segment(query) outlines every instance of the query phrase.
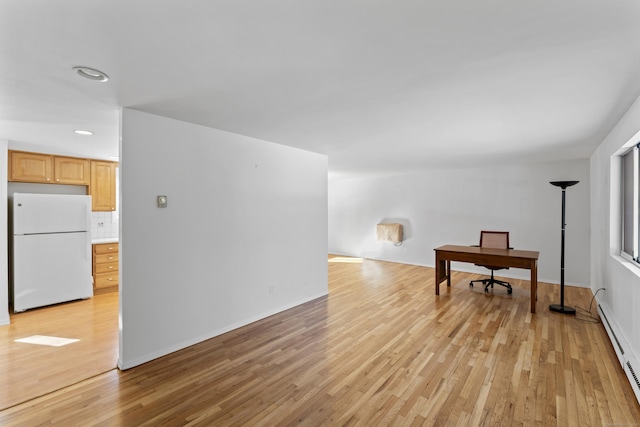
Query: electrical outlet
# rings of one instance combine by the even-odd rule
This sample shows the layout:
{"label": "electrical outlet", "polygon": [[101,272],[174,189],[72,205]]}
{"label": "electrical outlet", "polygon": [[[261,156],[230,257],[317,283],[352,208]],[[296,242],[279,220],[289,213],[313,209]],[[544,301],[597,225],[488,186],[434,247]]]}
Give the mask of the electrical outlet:
{"label": "electrical outlet", "polygon": [[269,295],[273,295],[274,293],[274,286],[272,285],[268,285],[268,291]]}

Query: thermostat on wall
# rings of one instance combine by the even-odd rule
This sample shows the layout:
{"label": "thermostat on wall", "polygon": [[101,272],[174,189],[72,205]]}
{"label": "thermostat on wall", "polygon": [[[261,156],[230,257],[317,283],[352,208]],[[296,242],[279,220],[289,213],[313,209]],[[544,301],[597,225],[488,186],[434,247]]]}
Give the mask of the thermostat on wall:
{"label": "thermostat on wall", "polygon": [[163,195],[159,195],[161,196],[157,196],[157,203],[159,208],[166,208],[167,206],[167,196]]}

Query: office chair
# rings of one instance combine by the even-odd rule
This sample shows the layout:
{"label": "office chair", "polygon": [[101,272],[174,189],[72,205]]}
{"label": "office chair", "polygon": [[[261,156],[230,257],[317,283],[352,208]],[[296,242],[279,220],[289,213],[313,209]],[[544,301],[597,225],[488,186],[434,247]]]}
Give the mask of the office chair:
{"label": "office chair", "polygon": [[[509,246],[509,232],[493,231],[481,231],[479,247],[483,248],[506,249],[511,249]],[[473,287],[474,282],[481,282],[485,287],[484,289],[487,293],[490,285],[492,289],[495,283],[496,284],[506,287],[508,294],[512,294],[512,288],[509,283],[494,278],[494,271],[504,269],[504,267],[496,267],[494,266],[475,264],[491,270],[491,277],[488,278],[470,281],[469,287]]]}

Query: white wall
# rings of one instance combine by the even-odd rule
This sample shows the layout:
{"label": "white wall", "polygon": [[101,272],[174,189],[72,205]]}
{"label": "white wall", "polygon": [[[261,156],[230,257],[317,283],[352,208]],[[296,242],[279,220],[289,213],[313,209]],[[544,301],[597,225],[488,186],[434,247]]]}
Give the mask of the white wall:
{"label": "white wall", "polygon": [[[122,132],[120,166],[121,188],[121,267],[120,274],[121,322],[119,367],[128,368],[326,294],[328,290],[327,251],[327,160],[324,156],[234,134],[135,111],[124,108],[122,115]],[[168,208],[156,208],[156,195],[168,195]]]}
{"label": "white wall", "polygon": [[619,258],[620,238],[620,219],[617,159],[611,156],[628,142],[640,142],[640,135],[635,135],[640,129],[640,97],[632,106],[591,157],[591,172],[592,182],[591,189],[592,235],[591,250],[593,262],[591,275],[592,279],[592,290],[605,286],[606,290],[598,295],[598,302],[605,308],[610,321],[618,328],[617,335],[625,340],[636,359],[640,362],[640,268]]}
{"label": "white wall", "polygon": [[8,309],[9,303],[8,290],[9,292],[8,271],[8,246],[7,203],[8,199],[7,190],[8,162],[8,141],[0,139],[0,175],[4,184],[0,186],[0,236],[4,236],[0,240],[0,277],[2,277],[0,288],[0,325],[5,325],[10,323],[9,311]]}
{"label": "white wall", "polygon": [[[332,178],[329,182],[329,252],[434,267],[434,248],[446,244],[478,244],[480,230],[510,230],[510,243],[514,248],[540,251],[538,276],[540,281],[555,283],[560,282],[561,206],[561,190],[548,183],[554,180],[580,180],[579,184],[567,189],[565,283],[569,285],[589,286],[590,261],[589,242],[589,162],[587,159],[544,164],[518,165],[477,169],[435,170],[390,177],[346,178]],[[406,239],[400,247],[376,241],[375,225],[380,222],[398,222],[403,224]],[[529,279],[529,271],[510,269],[499,274],[506,276]],[[452,268],[462,271],[487,272],[470,264],[454,263]]]}

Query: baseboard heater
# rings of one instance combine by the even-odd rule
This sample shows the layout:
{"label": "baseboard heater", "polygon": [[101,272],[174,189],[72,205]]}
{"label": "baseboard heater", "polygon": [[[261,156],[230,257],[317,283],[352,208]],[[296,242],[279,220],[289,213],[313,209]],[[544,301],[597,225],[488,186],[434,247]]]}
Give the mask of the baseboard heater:
{"label": "baseboard heater", "polygon": [[617,356],[634,392],[635,396],[640,404],[640,382],[635,370],[640,368],[637,359],[629,352],[625,352],[626,342],[622,336],[616,333],[618,329],[614,322],[613,324],[610,322],[604,308],[598,303],[598,311],[602,319],[604,319],[603,325],[612,343]]}
{"label": "baseboard heater", "polygon": [[620,352],[619,358],[622,364],[624,358],[620,356],[624,356],[624,349],[617,337],[606,315],[602,309],[602,307],[598,304],[599,311],[602,317],[606,323],[605,325],[610,338],[613,338],[613,341],[617,344],[618,350],[616,353]]}

